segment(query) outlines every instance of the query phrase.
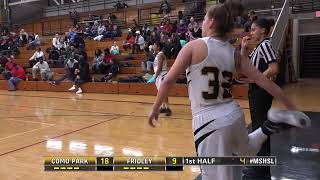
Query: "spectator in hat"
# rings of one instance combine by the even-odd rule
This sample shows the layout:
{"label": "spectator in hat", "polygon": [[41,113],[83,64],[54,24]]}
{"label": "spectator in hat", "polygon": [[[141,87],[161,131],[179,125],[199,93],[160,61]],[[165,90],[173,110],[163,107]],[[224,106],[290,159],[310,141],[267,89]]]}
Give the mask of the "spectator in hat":
{"label": "spectator in hat", "polygon": [[132,54],[134,54],[135,52],[138,53],[142,50],[143,50],[145,44],[143,36],[141,36],[140,31],[136,31],[136,41],[134,45],[133,43]]}

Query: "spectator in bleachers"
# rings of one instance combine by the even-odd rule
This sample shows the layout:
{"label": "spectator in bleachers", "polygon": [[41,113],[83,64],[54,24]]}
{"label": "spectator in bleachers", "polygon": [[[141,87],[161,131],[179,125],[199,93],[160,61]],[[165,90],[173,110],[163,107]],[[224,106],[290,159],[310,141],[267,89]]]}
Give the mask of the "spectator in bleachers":
{"label": "spectator in bleachers", "polygon": [[179,10],[178,15],[178,23],[180,20],[184,20],[184,22],[187,22],[187,18],[186,17],[181,10],[180,12]]}
{"label": "spectator in bleachers", "polygon": [[161,5],[160,6],[159,13],[162,14],[166,14],[170,13],[171,9],[170,4],[166,1],[168,0],[163,0]]}
{"label": "spectator in bleachers", "polygon": [[134,44],[133,43],[132,54],[135,54],[135,52],[138,53],[142,50],[143,50],[145,43],[143,36],[141,36],[140,31],[136,31],[136,40]]}
{"label": "spectator in bleachers", "polygon": [[110,62],[113,57],[112,53],[110,52],[109,48],[105,48],[104,50],[103,59],[102,63],[100,64],[98,68],[100,73],[107,73],[110,69]]}
{"label": "spectator in bleachers", "polygon": [[92,69],[93,73],[100,73],[100,69],[99,68],[103,62],[103,60],[104,56],[103,56],[101,51],[100,49],[96,49],[95,52],[94,58],[93,60]]}
{"label": "spectator in bleachers", "polygon": [[157,27],[154,27],[153,31],[151,33],[151,44],[155,44],[153,43],[158,42],[160,41],[160,34],[159,36]]}
{"label": "spectator in bleachers", "polygon": [[30,67],[32,67],[38,62],[42,59],[43,60],[45,60],[45,56],[43,51],[42,51],[40,47],[38,47],[36,51],[33,55],[29,60]]}
{"label": "spectator in bleachers", "polygon": [[132,48],[132,47],[135,42],[136,38],[132,33],[133,32],[129,32],[126,39],[123,43],[123,48],[127,51],[128,48]]}
{"label": "spectator in bleachers", "polygon": [[115,29],[113,29],[113,24],[111,22],[107,21],[106,24],[106,30],[104,34],[103,39],[109,38],[113,39],[116,35],[117,33]]}
{"label": "spectator in bleachers", "polygon": [[82,27],[78,24],[76,24],[73,29],[73,31],[77,33],[78,35],[79,33],[82,34],[83,32]]}
{"label": "spectator in bleachers", "polygon": [[74,39],[74,44],[75,48],[80,48],[80,47],[84,48],[85,46],[85,42],[83,38],[83,34],[81,33],[77,33]]}
{"label": "spectator in bleachers", "polygon": [[194,23],[193,30],[192,28],[190,32],[189,30],[189,37],[190,41],[193,40],[200,38],[202,38],[202,30],[198,24],[197,22],[195,25]]}
{"label": "spectator in bleachers", "polygon": [[39,62],[36,63],[32,68],[32,72],[33,80],[37,80],[37,73],[40,72],[41,79],[44,81],[50,80],[51,82],[53,75],[51,71],[47,62],[42,59],[40,59]]}
{"label": "spectator in bleachers", "polygon": [[117,42],[115,42],[114,41],[113,46],[112,45],[110,49],[111,53],[111,54],[116,55],[120,55],[120,50],[118,44],[117,46]]}
{"label": "spectator in bleachers", "polygon": [[249,17],[248,21],[244,24],[244,31],[246,32],[250,32],[251,27],[253,22],[257,20],[258,18],[258,17],[255,12],[256,11],[250,11],[249,13]]}
{"label": "spectator in bleachers", "polygon": [[53,39],[52,38],[52,43],[53,47],[57,49],[58,50],[60,50],[62,48],[62,44],[60,40],[60,38],[58,34],[57,33]]}
{"label": "spectator in bleachers", "polygon": [[135,33],[139,28],[139,26],[136,20],[134,18],[133,20],[133,24],[131,26],[130,30],[134,35]]}
{"label": "spectator in bleachers", "polygon": [[4,77],[7,81],[8,79],[9,87],[9,91],[14,91],[16,90],[16,86],[19,81],[27,79],[26,78],[24,69],[17,65],[18,64],[13,63],[10,68],[6,70],[3,74]]}
{"label": "spectator in bleachers", "polygon": [[20,32],[19,42],[19,46],[21,46],[28,43],[29,36],[27,32],[24,31],[24,29],[21,29]]}
{"label": "spectator in bleachers", "polygon": [[190,19],[190,23],[188,25],[188,30],[191,31],[195,28],[194,27],[197,23],[194,19],[194,17],[191,17]]}
{"label": "spectator in bleachers", "polygon": [[94,23],[92,27],[91,26],[91,31],[92,37],[94,37],[98,36],[98,29],[100,25],[98,21],[94,21]]}
{"label": "spectator in bleachers", "polygon": [[180,20],[180,21],[177,27],[177,32],[180,39],[186,39],[186,34],[188,31],[188,26],[184,20]]}
{"label": "spectator in bleachers", "polygon": [[124,0],[120,1],[119,1],[115,4],[114,8],[116,8],[118,10],[128,8],[128,6],[124,1]]}
{"label": "spectator in bleachers", "polygon": [[113,57],[110,61],[110,67],[108,72],[102,79],[102,81],[107,82],[111,82],[113,77],[115,77],[118,73],[120,71],[119,62],[114,58]]}
{"label": "spectator in bleachers", "polygon": [[71,58],[72,54],[77,54],[78,52],[78,50],[76,49],[74,44],[70,44],[69,47],[68,49],[67,47],[66,56],[67,59]]}
{"label": "spectator in bleachers", "polygon": [[70,42],[70,36],[69,32],[65,32],[65,35],[63,39],[63,48],[66,49]]}
{"label": "spectator in bleachers", "polygon": [[41,40],[40,41],[40,36],[38,34],[34,34],[32,41],[30,42],[28,48],[27,47],[28,51],[30,48],[34,48],[38,46],[40,46]]}
{"label": "spectator in bleachers", "polygon": [[68,58],[65,64],[65,69],[66,73],[62,76],[56,80],[49,81],[50,84],[55,85],[59,84],[61,82],[66,79],[70,80],[70,81],[74,82],[76,77],[75,70],[79,68],[79,63],[75,58],[75,53],[72,53],[70,57],[71,58]]}
{"label": "spectator in bleachers", "polygon": [[180,51],[182,48],[181,43],[180,45],[180,40],[179,36],[175,33],[173,33],[170,40],[171,49],[170,53],[171,51],[171,58],[174,58],[175,59],[178,55]]}
{"label": "spectator in bleachers", "polygon": [[149,73],[152,67],[153,67],[153,63],[155,56],[154,51],[153,53],[153,49],[149,50],[151,49],[147,46],[145,46],[144,50],[145,54],[145,58],[142,62],[141,66],[142,68],[142,72],[145,73]]}
{"label": "spectator in bleachers", "polygon": [[74,73],[76,77],[75,78],[73,86],[68,90],[71,91],[77,90],[76,93],[77,94],[81,94],[83,92],[81,87],[80,86],[80,85],[89,80],[89,67],[87,63],[85,62],[83,63],[79,63],[79,68],[75,69]]}
{"label": "spectator in bleachers", "polygon": [[57,49],[53,47],[47,50],[49,52],[47,52],[49,55],[48,59],[48,63],[53,65],[54,66],[59,65],[64,63],[64,60],[60,58],[60,54],[58,50],[59,49]]}
{"label": "spectator in bleachers", "polygon": [[104,25],[100,24],[98,26],[97,32],[97,36],[93,38],[93,40],[100,41],[104,38],[104,35],[106,31],[106,27]]}
{"label": "spectator in bleachers", "polygon": [[171,36],[172,30],[173,32],[173,27],[169,21],[166,21],[163,26],[162,28],[162,32],[166,33],[167,34],[169,35],[167,36]]}

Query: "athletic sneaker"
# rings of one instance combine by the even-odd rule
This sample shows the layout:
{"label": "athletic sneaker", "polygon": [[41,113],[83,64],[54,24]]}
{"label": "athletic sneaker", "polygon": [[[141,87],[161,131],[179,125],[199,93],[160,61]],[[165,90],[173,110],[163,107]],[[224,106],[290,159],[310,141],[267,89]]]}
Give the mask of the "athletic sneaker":
{"label": "athletic sneaker", "polygon": [[162,108],[161,106],[160,111],[160,113],[166,113],[166,111],[167,113],[166,108]]}
{"label": "athletic sneaker", "polygon": [[311,121],[309,117],[304,113],[299,111],[282,110],[276,109],[270,109],[268,112],[268,120],[263,123],[262,129],[266,134],[271,135],[271,134],[280,132],[280,131],[288,129],[294,127],[302,128],[306,128],[311,126]]}
{"label": "athletic sneaker", "polygon": [[75,93],[77,94],[81,94],[82,93],[82,89],[79,87],[77,92]]}
{"label": "athletic sneaker", "polygon": [[171,116],[172,114],[172,112],[170,108],[167,108],[165,114],[165,116]]}
{"label": "athletic sneaker", "polygon": [[49,84],[56,86],[56,82],[54,81],[49,81]]}
{"label": "athletic sneaker", "polygon": [[67,90],[72,91],[76,89],[76,86],[74,85],[69,89]]}

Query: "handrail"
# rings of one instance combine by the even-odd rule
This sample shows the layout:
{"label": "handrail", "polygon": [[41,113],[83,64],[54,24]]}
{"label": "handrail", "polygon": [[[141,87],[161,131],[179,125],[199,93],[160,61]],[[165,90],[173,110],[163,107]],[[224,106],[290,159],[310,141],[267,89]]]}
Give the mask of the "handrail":
{"label": "handrail", "polygon": [[279,51],[283,40],[286,33],[288,22],[289,24],[290,13],[289,0],[286,0],[279,15],[272,33],[271,35],[272,45],[275,51],[277,52]]}

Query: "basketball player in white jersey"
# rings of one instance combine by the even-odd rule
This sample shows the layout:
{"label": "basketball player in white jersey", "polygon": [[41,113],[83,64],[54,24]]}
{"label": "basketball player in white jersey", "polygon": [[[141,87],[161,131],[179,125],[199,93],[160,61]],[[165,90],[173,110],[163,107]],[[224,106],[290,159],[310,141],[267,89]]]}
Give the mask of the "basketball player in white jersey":
{"label": "basketball player in white jersey", "polygon": [[[158,90],[160,89],[163,79],[164,79],[168,72],[167,69],[167,60],[166,56],[163,51],[162,52],[163,47],[162,43],[158,42],[155,42],[153,46],[154,51],[156,54],[156,56],[154,60],[154,64],[155,80],[156,78],[155,83]],[[172,112],[169,106],[169,102],[168,97],[167,97],[162,104],[162,107],[160,108],[160,112],[166,114],[166,116],[171,116],[172,114]]]}
{"label": "basketball player in white jersey", "polygon": [[[167,97],[171,88],[175,83],[179,74],[187,69],[187,75],[193,120],[192,120],[196,152],[199,157],[230,156],[236,154],[240,156],[249,155],[256,155],[259,150],[262,143],[272,134],[293,127],[298,127],[302,128],[310,126],[311,121],[304,113],[296,111],[296,107],[285,96],[281,89],[275,84],[260,73],[254,66],[250,64],[246,50],[248,44],[247,40],[242,40],[242,47],[241,51],[235,49],[228,43],[227,33],[232,31],[233,15],[238,15],[244,9],[238,4],[228,2],[211,7],[206,15],[202,26],[203,38],[189,42],[180,52],[174,64],[163,81],[152,110],[149,116],[149,124],[154,127],[154,120],[158,120],[160,105]],[[245,125],[244,114],[239,105],[233,99],[230,92],[231,82],[235,73],[240,73],[244,75],[266,90],[278,100],[283,103],[288,110],[270,110],[268,114],[268,120],[258,129],[248,135]],[[233,171],[232,166],[210,166],[201,166],[202,176],[202,180],[234,180]]]}

